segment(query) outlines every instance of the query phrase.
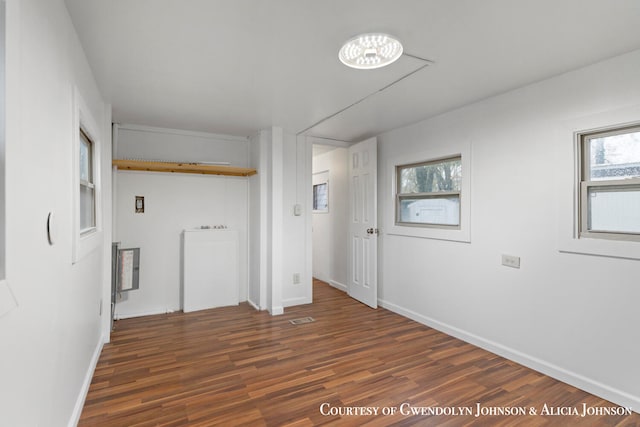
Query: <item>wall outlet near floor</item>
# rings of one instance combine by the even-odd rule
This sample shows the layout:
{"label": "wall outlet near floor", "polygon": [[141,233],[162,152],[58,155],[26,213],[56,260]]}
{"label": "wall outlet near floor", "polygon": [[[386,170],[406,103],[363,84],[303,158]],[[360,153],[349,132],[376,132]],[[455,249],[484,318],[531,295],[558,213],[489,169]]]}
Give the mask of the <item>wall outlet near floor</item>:
{"label": "wall outlet near floor", "polygon": [[520,268],[520,257],[516,256],[507,255],[503,254],[502,257],[502,265],[514,268]]}
{"label": "wall outlet near floor", "polygon": [[293,276],[293,284],[300,284],[300,273],[294,273]]}

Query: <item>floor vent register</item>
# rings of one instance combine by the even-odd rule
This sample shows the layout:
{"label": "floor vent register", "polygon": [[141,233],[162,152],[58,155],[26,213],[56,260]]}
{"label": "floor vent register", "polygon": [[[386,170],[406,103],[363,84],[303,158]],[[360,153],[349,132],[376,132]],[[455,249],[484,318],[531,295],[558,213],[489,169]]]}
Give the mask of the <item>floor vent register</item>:
{"label": "floor vent register", "polygon": [[310,317],[302,317],[304,318],[293,319],[289,321],[291,324],[296,325],[304,324],[314,322],[315,320],[314,318]]}

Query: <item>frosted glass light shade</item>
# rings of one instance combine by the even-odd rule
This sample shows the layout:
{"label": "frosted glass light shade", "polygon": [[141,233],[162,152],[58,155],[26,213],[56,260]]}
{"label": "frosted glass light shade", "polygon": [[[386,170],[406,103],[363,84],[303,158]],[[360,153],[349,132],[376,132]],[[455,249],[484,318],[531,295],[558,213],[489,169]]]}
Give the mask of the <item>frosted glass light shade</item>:
{"label": "frosted glass light shade", "polygon": [[402,54],[403,48],[402,44],[396,39],[389,35],[381,33],[369,33],[357,36],[346,42],[339,51],[339,58],[342,63],[350,67],[360,69],[373,69],[383,67],[392,63],[398,59]]}

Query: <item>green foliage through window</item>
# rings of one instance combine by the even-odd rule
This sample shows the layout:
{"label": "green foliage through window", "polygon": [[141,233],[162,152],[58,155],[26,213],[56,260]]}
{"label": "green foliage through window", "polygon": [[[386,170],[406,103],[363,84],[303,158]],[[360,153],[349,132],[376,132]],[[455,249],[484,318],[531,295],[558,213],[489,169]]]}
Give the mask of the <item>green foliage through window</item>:
{"label": "green foliage through window", "polygon": [[400,184],[399,193],[430,193],[441,192],[460,191],[462,173],[461,158],[439,161],[416,165],[401,166],[400,172]]}
{"label": "green foliage through window", "polygon": [[444,159],[406,165],[397,166],[396,224],[446,227],[460,227],[460,199],[462,175],[462,167],[461,156]]}

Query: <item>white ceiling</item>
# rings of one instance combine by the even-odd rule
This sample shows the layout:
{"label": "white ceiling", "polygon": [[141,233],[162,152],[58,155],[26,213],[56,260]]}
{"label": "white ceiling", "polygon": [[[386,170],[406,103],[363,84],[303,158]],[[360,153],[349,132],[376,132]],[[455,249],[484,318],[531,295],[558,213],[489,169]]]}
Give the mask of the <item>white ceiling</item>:
{"label": "white ceiling", "polygon": [[[102,93],[113,106],[113,121],[244,136],[275,125],[297,133],[373,93],[364,101],[308,130],[308,135],[354,142],[535,81],[640,48],[640,0],[209,0],[65,0]],[[408,53],[436,62],[381,92],[377,91],[423,65],[423,61],[405,56],[391,66],[376,70],[353,70],[342,65],[336,55],[342,43],[355,34],[380,30],[399,37]]]}

